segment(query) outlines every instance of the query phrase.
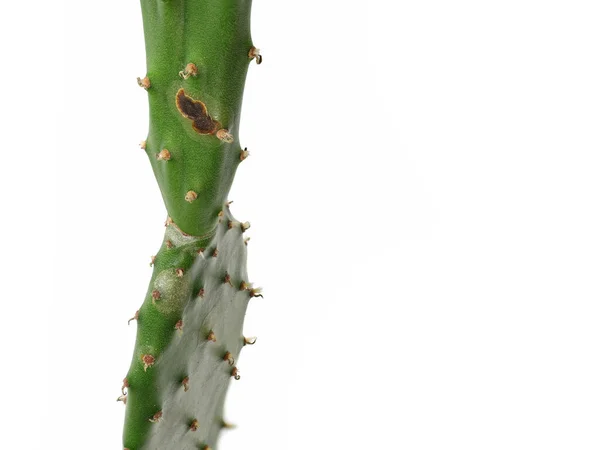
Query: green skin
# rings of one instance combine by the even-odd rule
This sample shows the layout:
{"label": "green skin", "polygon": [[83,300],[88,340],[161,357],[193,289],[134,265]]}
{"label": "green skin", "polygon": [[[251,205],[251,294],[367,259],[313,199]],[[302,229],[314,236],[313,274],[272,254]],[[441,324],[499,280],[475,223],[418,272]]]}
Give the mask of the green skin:
{"label": "green skin", "polygon": [[[238,356],[246,341],[242,334],[243,321],[249,299],[260,294],[249,284],[246,269],[245,226],[231,217],[226,199],[242,154],[238,134],[243,88],[253,46],[250,37],[250,0],[142,0],[149,84],[150,128],[145,147],[170,217],[162,246],[154,260],[154,270],[144,303],[136,315],[138,330],[132,363],[124,382],[124,396],[127,405],[123,437],[125,450],[160,449],[172,450],[216,448],[219,433],[224,428],[223,405],[230,380],[236,377]],[[196,64],[197,74],[185,73],[188,63]],[[163,148],[168,150],[168,158],[156,158]]]}

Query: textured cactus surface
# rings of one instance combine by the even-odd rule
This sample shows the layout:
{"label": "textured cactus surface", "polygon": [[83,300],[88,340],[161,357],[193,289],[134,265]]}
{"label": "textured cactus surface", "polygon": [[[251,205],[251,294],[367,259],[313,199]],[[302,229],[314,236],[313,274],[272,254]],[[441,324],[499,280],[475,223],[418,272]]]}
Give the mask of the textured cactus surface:
{"label": "textured cactus surface", "polygon": [[143,304],[133,317],[139,326],[131,366],[124,380],[122,400],[126,403],[124,448],[129,450],[156,449],[215,449],[220,431],[227,426],[223,417],[224,400],[230,380],[240,378],[237,362],[242,347],[254,341],[241,333],[248,301],[261,293],[249,282],[246,270],[246,241],[243,234],[250,224],[236,221],[230,214],[227,197],[237,166],[249,153],[240,146],[238,135],[242,96],[248,64],[253,60],[260,63],[261,58],[250,37],[250,0],[142,0],[148,74],[137,81],[149,96],[150,114],[149,135],[142,145],[148,155],[168,212],[164,240],[158,253],[152,258],[153,274]]}

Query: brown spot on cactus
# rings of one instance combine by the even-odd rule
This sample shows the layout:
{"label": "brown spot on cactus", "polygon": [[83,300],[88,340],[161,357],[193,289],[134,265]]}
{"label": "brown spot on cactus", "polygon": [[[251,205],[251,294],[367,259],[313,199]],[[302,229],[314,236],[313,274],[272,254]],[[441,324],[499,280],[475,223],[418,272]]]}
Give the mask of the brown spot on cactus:
{"label": "brown spot on cactus", "polygon": [[239,374],[239,369],[238,371],[237,367],[233,367],[232,372],[231,370],[231,375],[235,380],[239,380],[241,378]]}
{"label": "brown spot on cactus", "polygon": [[251,60],[255,58],[256,62],[258,65],[262,63],[262,56],[260,55],[260,51],[259,49],[255,47],[251,47],[251,49],[249,51],[248,56]]}
{"label": "brown spot on cactus", "polygon": [[247,245],[250,239],[250,237],[248,237],[244,239],[244,243],[247,247]]}
{"label": "brown spot on cactus", "polygon": [[146,148],[147,143],[146,142],[144,139],[143,141],[141,141],[139,145],[140,145],[140,148],[145,150]]}
{"label": "brown spot on cactus", "polygon": [[196,192],[190,190],[190,191],[187,192],[185,196],[185,200],[190,203],[191,203],[196,200],[198,196]]}
{"label": "brown spot on cactus", "polygon": [[199,427],[199,423],[198,420],[194,419],[191,423],[189,429],[193,432],[197,431]]}
{"label": "brown spot on cactus", "polygon": [[184,269],[180,268],[179,268],[177,269],[176,270],[176,276],[180,278],[184,276]]}
{"label": "brown spot on cactus", "polygon": [[122,388],[122,394],[125,395],[126,395],[125,389],[129,388],[129,383],[127,378],[124,378]]}
{"label": "brown spot on cactus", "polygon": [[169,150],[167,149],[163,149],[156,155],[156,159],[158,160],[169,161],[171,158],[171,154]]}
{"label": "brown spot on cactus", "polygon": [[239,289],[240,291],[244,291],[244,290],[248,289],[248,284],[244,281],[243,280],[240,284]]}
{"label": "brown spot on cactus", "polygon": [[198,71],[197,66],[193,63],[188,63],[185,68],[185,69],[179,72],[179,76],[186,80],[191,76],[195,77],[196,75],[197,77]]}
{"label": "brown spot on cactus", "polygon": [[198,292],[198,297],[203,298],[205,294],[205,292],[204,288],[201,288]]}
{"label": "brown spot on cactus", "polygon": [[157,411],[149,420],[150,422],[155,423],[159,421],[162,417],[163,415],[162,411]]}
{"label": "brown spot on cactus", "polygon": [[229,285],[233,286],[231,279],[231,277],[229,273],[226,273],[224,277],[224,281],[222,281],[226,284],[230,284]]}
{"label": "brown spot on cactus", "polygon": [[146,370],[151,367],[155,364],[155,357],[149,354],[145,354],[141,357],[144,367],[144,371],[148,371]]}
{"label": "brown spot on cactus", "polygon": [[201,449],[204,450],[212,450],[210,446],[206,445]]}
{"label": "brown spot on cactus", "polygon": [[146,90],[147,90],[151,87],[151,83],[149,78],[147,76],[143,78],[138,77],[137,80],[138,85]]}
{"label": "brown spot on cactus", "polygon": [[155,290],[152,291],[151,295],[153,303],[161,298],[161,295],[159,291],[155,289]]}
{"label": "brown spot on cactus", "polygon": [[165,243],[166,247],[169,249],[173,248],[174,246],[174,245],[171,240],[167,240]]}
{"label": "brown spot on cactus", "polygon": [[185,94],[184,89],[180,88],[176,95],[176,106],[183,117],[191,120],[193,129],[200,134],[214,134],[219,128],[219,123],[211,118],[204,103],[200,100],[196,100]]}
{"label": "brown spot on cactus", "polygon": [[218,255],[218,248],[215,248],[212,254],[212,255],[215,259]]}
{"label": "brown spot on cactus", "polygon": [[240,161],[242,161],[246,159],[250,154],[246,147],[245,149],[241,151],[240,156]]}
{"label": "brown spot on cactus", "polygon": [[151,255],[151,260],[149,264],[151,268],[155,263],[156,261],[156,257],[154,254],[152,257]]}
{"label": "brown spot on cactus", "polygon": [[228,422],[224,420],[222,420],[221,424],[221,428],[226,429],[232,429],[236,428],[236,425]]}
{"label": "brown spot on cactus", "polygon": [[170,225],[174,224],[174,223],[171,217],[169,215],[166,220],[164,226],[165,224],[165,228],[166,227]]}
{"label": "brown spot on cactus", "polygon": [[257,339],[257,337],[253,336],[251,337],[244,337],[244,346],[247,345],[253,345],[256,343]]}
{"label": "brown spot on cactus", "polygon": [[184,387],[184,392],[187,392],[189,389],[189,377],[186,376],[182,381],[183,389]]}

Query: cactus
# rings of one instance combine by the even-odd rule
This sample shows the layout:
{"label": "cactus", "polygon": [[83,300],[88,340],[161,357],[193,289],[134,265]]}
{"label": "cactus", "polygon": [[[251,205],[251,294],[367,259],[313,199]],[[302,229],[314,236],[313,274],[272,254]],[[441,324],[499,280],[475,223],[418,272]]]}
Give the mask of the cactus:
{"label": "cactus", "polygon": [[250,0],[141,0],[147,60],[147,75],[138,79],[138,85],[147,91],[150,110],[149,134],[141,146],[147,154],[161,191],[168,215],[164,240],[156,256],[152,257],[153,273],[144,302],[132,319],[137,322],[137,336],[131,366],[123,382],[121,399],[126,405],[123,439],[125,449],[215,449],[220,431],[227,426],[223,416],[224,400],[229,381],[241,377],[236,362],[243,346],[254,343],[255,338],[245,338],[242,333],[243,320],[249,300],[262,294],[249,282],[246,270],[247,239],[243,236],[250,223],[237,221],[230,213],[227,197],[238,164],[248,156],[248,151],[241,148],[238,135],[242,96],[249,63],[263,61],[250,36]]}

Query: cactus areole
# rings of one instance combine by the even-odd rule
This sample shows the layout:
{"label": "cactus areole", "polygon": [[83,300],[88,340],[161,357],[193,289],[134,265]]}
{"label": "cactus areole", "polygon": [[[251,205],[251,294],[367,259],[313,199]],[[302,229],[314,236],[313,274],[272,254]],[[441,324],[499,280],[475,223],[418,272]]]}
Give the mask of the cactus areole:
{"label": "cactus areole", "polygon": [[131,320],[137,323],[137,336],[131,366],[124,380],[120,399],[126,406],[123,447],[130,450],[154,450],[215,449],[220,431],[228,426],[223,416],[224,400],[229,383],[240,378],[242,372],[237,364],[241,348],[256,341],[242,334],[243,321],[249,300],[261,295],[248,278],[246,268],[247,239],[243,236],[250,223],[236,221],[230,213],[227,197],[237,167],[249,154],[240,145],[238,132],[245,78],[250,63],[263,61],[250,36],[250,0],[141,0],[148,72],[138,79],[138,85],[146,91],[149,101],[150,120],[148,137],[141,145],[149,159],[168,213],[164,240],[157,254],[152,257],[153,274],[143,303]]}

